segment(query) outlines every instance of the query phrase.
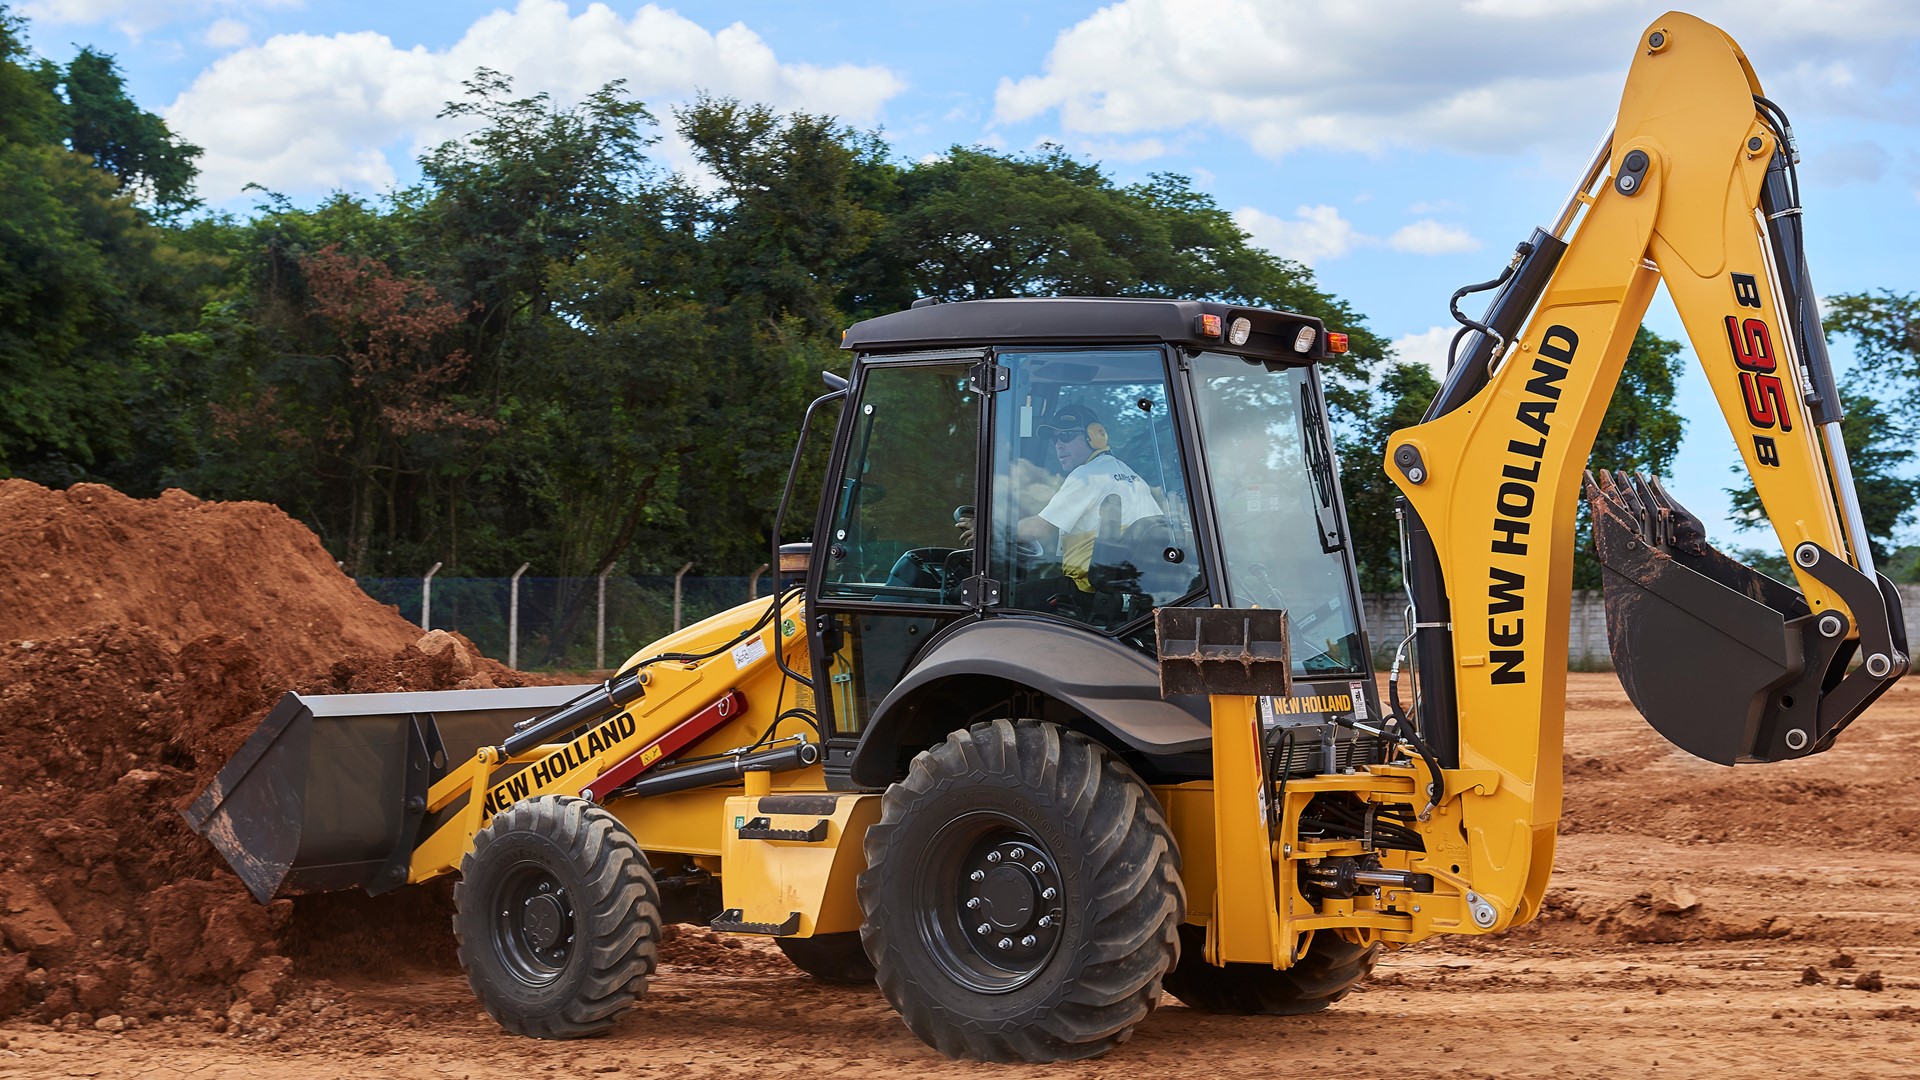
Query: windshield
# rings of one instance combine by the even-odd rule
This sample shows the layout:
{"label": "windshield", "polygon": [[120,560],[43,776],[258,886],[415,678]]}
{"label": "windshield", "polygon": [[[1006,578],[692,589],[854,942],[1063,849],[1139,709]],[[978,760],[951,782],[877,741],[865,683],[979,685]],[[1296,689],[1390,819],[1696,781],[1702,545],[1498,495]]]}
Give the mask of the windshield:
{"label": "windshield", "polygon": [[1349,584],[1345,541],[1339,531],[1332,457],[1310,368],[1268,369],[1264,364],[1207,352],[1192,363],[1204,463],[1218,518],[1230,604],[1241,607],[1283,608],[1287,611],[1296,673],[1360,669],[1364,662],[1358,616]]}

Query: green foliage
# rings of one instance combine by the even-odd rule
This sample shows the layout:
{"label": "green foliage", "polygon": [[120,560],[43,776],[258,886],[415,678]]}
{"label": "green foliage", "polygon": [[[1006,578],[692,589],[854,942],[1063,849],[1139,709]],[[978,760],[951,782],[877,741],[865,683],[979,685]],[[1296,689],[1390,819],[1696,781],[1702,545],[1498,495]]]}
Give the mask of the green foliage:
{"label": "green foliage", "polygon": [[1424,364],[1394,363],[1386,372],[1366,414],[1342,433],[1339,450],[1344,466],[1341,479],[1362,591],[1391,593],[1402,588],[1398,520],[1394,508],[1399,492],[1385,470],[1386,447],[1393,433],[1419,423],[1439,390],[1439,383]]}
{"label": "green foliage", "polygon": [[1898,583],[1920,583],[1920,545],[1909,544],[1896,549],[1888,555],[1880,569],[1889,579]]}
{"label": "green foliage", "polygon": [[1049,146],[1030,156],[1004,156],[979,148],[953,147],[944,157],[901,170],[884,186],[885,225],[868,260],[854,272],[846,304],[862,317],[900,309],[922,295],[947,300],[1053,295],[1203,298],[1296,311],[1323,318],[1332,330],[1350,334],[1350,353],[1325,365],[1331,401],[1349,417],[1365,410],[1367,374],[1386,357],[1388,347],[1347,304],[1318,289],[1310,269],[1257,248],[1224,210],[1182,176],[1160,173],[1144,184],[1118,188],[1098,166],[1077,161],[1060,148]]}
{"label": "green foliage", "polygon": [[[653,114],[616,82],[567,107],[482,69],[443,114],[471,130],[423,155],[420,184],[373,199],[339,193],[307,207],[268,191],[251,214],[188,216],[197,151],[128,99],[111,57],[85,48],[64,68],[28,57],[23,24],[0,7],[0,470],[54,483],[97,478],[143,496],[175,484],[211,498],[268,498],[302,519],[357,574],[413,574],[439,560],[445,575],[504,573],[533,560],[536,575],[592,575],[606,567],[670,574],[691,558],[703,573],[748,573],[765,560],[800,421],[824,370],[845,371],[840,329],[915,300],[1062,294],[1192,297],[1305,312],[1350,335],[1351,351],[1322,367],[1341,440],[1357,555],[1367,588],[1391,588],[1399,577],[1392,488],[1379,466],[1388,433],[1416,422],[1437,388],[1423,367],[1385,364],[1391,348],[1305,267],[1260,250],[1212,198],[1175,174],[1128,186],[1057,148],[1010,155],[968,147],[913,165],[892,160],[881,137],[826,118],[712,97],[673,111],[672,125],[698,160],[693,176],[672,175],[648,155],[657,135]],[[1679,420],[1670,413],[1672,346],[1643,334],[1596,448],[1596,461],[1664,469],[1678,444]],[[799,471],[785,539],[797,539],[811,523],[827,442],[817,438]]]}
{"label": "green foliage", "polygon": [[1905,398],[1902,415],[1920,415],[1920,296],[1883,290],[1871,293],[1843,294],[1827,299],[1823,319],[1830,339],[1836,336],[1852,340],[1862,371]]}
{"label": "green foliage", "polygon": [[74,152],[85,155],[117,178],[121,188],[171,214],[198,204],[191,194],[196,171],[193,161],[201,152],[199,147],[176,140],[162,118],[139,108],[126,95],[123,79],[111,57],[84,47],[64,69],[61,79],[66,98],[65,121],[67,144]]}
{"label": "green foliage", "polygon": [[[1911,465],[1916,456],[1913,427],[1889,412],[1880,402],[1862,393],[1840,392],[1845,415],[1841,428],[1872,555],[1876,562],[1887,560],[1892,535],[1902,526],[1913,522],[1920,499],[1920,481],[1910,477]],[[1728,491],[1732,509],[1742,529],[1764,529],[1770,525],[1758,493],[1744,467],[1736,464],[1732,471],[1744,481]]]}
{"label": "green foliage", "polygon": [[[1673,395],[1680,362],[1681,343],[1657,335],[1643,326],[1638,330],[1623,365],[1622,374],[1597,432],[1587,467],[1642,472],[1657,476],[1669,476],[1684,433],[1684,420],[1673,407]],[[1600,569],[1592,550],[1590,511],[1583,497],[1578,507],[1573,582],[1575,589],[1597,589],[1601,586]]]}

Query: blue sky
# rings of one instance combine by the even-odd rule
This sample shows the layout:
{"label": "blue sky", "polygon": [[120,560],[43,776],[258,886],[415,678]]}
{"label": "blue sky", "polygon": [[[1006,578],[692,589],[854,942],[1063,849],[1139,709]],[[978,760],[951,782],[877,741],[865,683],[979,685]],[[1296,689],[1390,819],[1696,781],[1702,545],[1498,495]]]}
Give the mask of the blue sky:
{"label": "blue sky", "polygon": [[[512,4],[208,0],[14,0],[39,53],[60,60],[84,43],[116,55],[138,100],[206,150],[201,193],[217,206],[250,208],[240,186],[253,181],[307,203],[337,188],[373,195],[413,178],[413,155],[454,132],[433,116],[481,64],[514,75],[518,87],[569,101],[620,77],[660,116],[701,90],[836,116],[884,131],[901,158],[914,159],[963,143],[1019,152],[1049,139],[1102,164],[1122,183],[1164,170],[1190,175],[1265,246],[1306,263],[1409,358],[1439,363],[1452,328],[1445,304],[1454,287],[1491,277],[1534,226],[1548,224],[1609,121],[1640,32],[1666,5],[1600,0],[1125,0],[1105,6],[1064,2],[587,4],[576,0],[520,0]],[[1812,274],[1820,293],[1920,287],[1920,5],[1898,0],[1706,0],[1687,9],[1723,27],[1746,49],[1770,96],[1788,111],[1800,140]],[[1690,424],[1674,488],[1722,540],[1758,546],[1763,533],[1732,534],[1724,516],[1733,446],[1703,380],[1690,365],[1678,401]],[[1685,338],[1663,296],[1648,317],[1655,331]],[[669,165],[690,165],[669,137],[656,149]]]}

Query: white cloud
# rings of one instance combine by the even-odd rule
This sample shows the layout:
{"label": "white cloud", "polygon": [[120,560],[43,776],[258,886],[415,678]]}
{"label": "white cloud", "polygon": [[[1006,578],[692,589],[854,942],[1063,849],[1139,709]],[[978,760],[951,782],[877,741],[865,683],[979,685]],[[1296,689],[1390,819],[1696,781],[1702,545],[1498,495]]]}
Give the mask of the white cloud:
{"label": "white cloud", "polygon": [[[664,119],[666,106],[705,91],[789,109],[831,114],[855,123],[868,123],[905,84],[889,70],[876,66],[783,64],[759,36],[739,22],[712,32],[674,12],[649,4],[625,19],[597,3],[574,15],[562,0],[522,0],[518,7],[482,16],[446,51],[400,47],[381,34],[279,35],[216,60],[164,113],[175,133],[206,149],[198,191],[211,202],[231,198],[249,181],[289,193],[384,187],[395,179],[386,151],[416,153],[454,134],[455,128],[434,118],[445,103],[463,96],[461,83],[482,66],[508,74],[521,94],[548,93],[561,105],[574,104],[610,80],[626,79],[627,89]],[[661,146],[671,164],[685,165],[684,150]]]}
{"label": "white cloud", "polygon": [[181,21],[195,21],[215,13],[242,13],[253,10],[298,8],[304,6],[302,0],[30,0],[19,8],[33,22],[73,25],[108,23],[135,39],[162,26]]}
{"label": "white cloud", "polygon": [[1392,344],[1396,358],[1401,362],[1424,364],[1431,370],[1437,380],[1445,380],[1449,348],[1459,326],[1435,326],[1425,331],[1407,334],[1395,339]]}
{"label": "white cloud", "polygon": [[1300,206],[1292,219],[1282,218],[1251,207],[1240,208],[1233,216],[1236,223],[1251,236],[1255,244],[1283,257],[1311,266],[1328,258],[1338,258],[1347,254],[1363,239],[1356,229],[1332,205]]}
{"label": "white cloud", "polygon": [[1410,255],[1445,255],[1479,250],[1481,242],[1463,229],[1426,219],[1401,228],[1385,239],[1361,232],[1332,205],[1298,206],[1292,218],[1282,218],[1253,207],[1243,207],[1234,212],[1233,219],[1255,244],[1281,256],[1312,266],[1345,256],[1357,248],[1384,246]]}
{"label": "white cloud", "polygon": [[209,46],[220,49],[236,48],[248,44],[252,38],[252,31],[245,23],[235,19],[221,18],[209,25],[201,35],[201,40]]}
{"label": "white cloud", "polygon": [[[1545,147],[1586,149],[1611,118],[1638,33],[1665,8],[1665,2],[1582,0],[1373,0],[1361,6],[1345,0],[1119,0],[1059,34],[1040,74],[1000,81],[995,121],[1012,124],[1054,115],[1063,133],[1076,138],[1134,139],[1198,124],[1224,131],[1272,158],[1310,146],[1377,152],[1403,147],[1509,154]],[[1910,74],[1920,24],[1920,6],[1901,0],[1781,0],[1760,17],[1748,2],[1697,0],[1697,13],[1726,28],[1751,56],[1775,99],[1911,125],[1917,112]]]}
{"label": "white cloud", "polygon": [[1427,219],[1402,227],[1388,238],[1387,245],[1395,250],[1413,254],[1432,255],[1463,253],[1477,250],[1482,246],[1479,240],[1463,229]]}

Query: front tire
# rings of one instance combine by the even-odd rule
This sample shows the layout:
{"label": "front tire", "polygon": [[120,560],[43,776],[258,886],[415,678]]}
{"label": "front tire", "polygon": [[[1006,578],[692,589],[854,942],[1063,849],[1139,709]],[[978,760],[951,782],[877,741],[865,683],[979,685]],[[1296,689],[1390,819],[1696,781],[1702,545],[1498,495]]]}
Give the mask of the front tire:
{"label": "front tire", "polygon": [[581,798],[549,796],[519,802],[491,818],[461,862],[461,880],[455,885],[455,926],[459,957],[477,999],[501,1026],[516,1034],[549,1039],[568,1039],[603,1034],[644,992],[646,977],[655,970],[660,929],[659,894],[644,856],[627,830],[611,813]]}
{"label": "front tire", "polygon": [[1264,964],[1232,963],[1218,967],[1204,959],[1205,929],[1185,924],[1181,925],[1182,951],[1179,963],[1163,982],[1166,990],[1184,1004],[1201,1012],[1236,1015],[1302,1015],[1324,1010],[1346,995],[1370,974],[1382,948],[1378,945],[1360,945],[1345,941],[1332,932],[1316,932],[1304,956],[1291,967],[1280,971]]}
{"label": "front tire", "polygon": [[888,788],[880,821],[866,833],[867,870],[859,878],[864,941],[882,990],[916,1036],[949,1056],[994,1061],[1042,1062],[1096,1057],[1126,1040],[1159,999],[1163,974],[1177,961],[1184,904],[1177,851],[1156,799],[1134,773],[1097,743],[1047,723],[998,720],[953,733],[940,745],[916,757],[905,780]]}

